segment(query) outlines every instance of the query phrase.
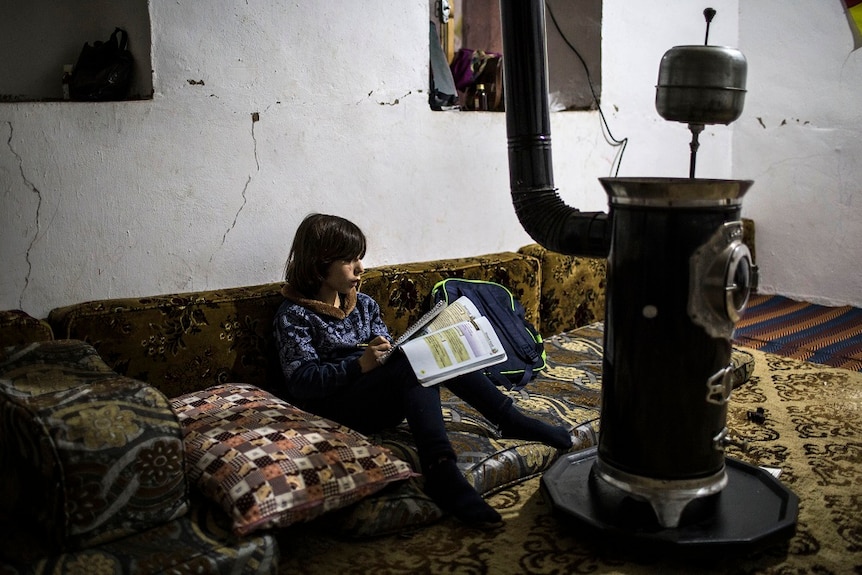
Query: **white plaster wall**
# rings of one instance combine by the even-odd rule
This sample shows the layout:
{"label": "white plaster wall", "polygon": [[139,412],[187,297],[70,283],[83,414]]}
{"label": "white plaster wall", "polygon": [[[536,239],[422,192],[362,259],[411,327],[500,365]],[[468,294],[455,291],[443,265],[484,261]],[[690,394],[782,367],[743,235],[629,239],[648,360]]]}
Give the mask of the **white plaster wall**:
{"label": "white plaster wall", "polygon": [[[355,219],[371,237],[366,266],[513,250],[532,241],[520,228],[510,203],[504,114],[430,112],[427,104],[428,0],[251,2],[151,0],[154,100],[123,103],[0,103],[0,234],[2,254],[0,309],[19,308],[43,318],[51,308],[87,300],[216,288],[278,281],[295,226],[311,210],[337,213]],[[666,123],[654,111],[654,88],[660,57],[672,45],[703,42],[702,7],[685,0],[649,0],[635,13],[624,0],[606,0],[603,36],[603,107],[614,137],[629,139],[619,176],[687,176],[689,133],[684,125]],[[556,183],[565,202],[585,210],[606,209],[606,199],[596,178],[609,175],[617,149],[607,143],[597,113],[560,113],[552,116]],[[749,177],[750,166],[737,155],[741,169],[731,169],[733,126],[709,127],[701,138],[698,177]],[[844,291],[853,255],[832,248],[822,243],[806,247],[826,266],[842,271],[846,280],[811,286],[811,291],[824,297],[861,303],[858,289],[852,298]],[[735,45],[738,40],[738,1],[723,0],[711,3],[719,12],[710,36],[713,43]],[[759,259],[769,281],[788,253],[775,241]],[[776,229],[768,213],[753,211],[764,240]],[[796,278],[781,278],[776,290],[801,294]],[[784,196],[758,181],[761,202]],[[816,220],[806,213],[805,225],[834,227],[834,219]],[[847,30],[840,26],[824,32],[835,43]],[[754,9],[752,18],[767,19],[772,16]],[[795,94],[803,100],[811,90],[807,86]],[[746,138],[735,136],[737,148]]]}
{"label": "white plaster wall", "polygon": [[771,0],[740,2],[740,45],[750,61],[746,114],[734,127],[733,176],[756,180],[744,204],[744,214],[757,220],[757,251],[761,275],[761,290],[824,303],[862,305],[862,49],[854,51],[853,39],[840,0],[811,2]]}

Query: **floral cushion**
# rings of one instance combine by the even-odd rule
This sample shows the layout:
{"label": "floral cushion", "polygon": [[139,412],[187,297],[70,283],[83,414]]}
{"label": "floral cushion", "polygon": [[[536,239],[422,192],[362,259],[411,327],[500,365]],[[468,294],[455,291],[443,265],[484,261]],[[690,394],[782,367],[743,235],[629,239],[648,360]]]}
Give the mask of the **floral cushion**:
{"label": "floral cushion", "polygon": [[115,540],[170,521],[185,514],[188,508],[188,488],[185,477],[181,428],[167,398],[148,384],[120,376],[108,368],[92,347],[80,341],[58,340],[0,349],[0,487],[0,521],[14,521],[14,529],[26,531],[55,550],[75,550]]}
{"label": "floral cushion", "polygon": [[280,282],[261,285],[139,298],[121,298],[80,303],[52,310],[47,318],[57,337],[82,339],[93,345],[110,368],[123,375],[148,382],[169,397],[231,381],[238,381],[261,384],[281,376],[272,336],[272,319],[283,298],[280,294]]}
{"label": "floral cushion", "polygon": [[605,297],[606,259],[566,255],[550,251],[536,243],[521,247],[520,253],[538,258],[541,262],[541,274],[542,280],[540,310],[541,321],[537,328],[544,337],[562,333],[578,327],[604,320]]}
{"label": "floral cushion", "polygon": [[388,484],[412,476],[413,472],[406,463],[391,456],[385,448],[371,443],[361,434],[331,421],[312,415],[250,384],[225,384],[175,398],[173,404],[184,429],[189,476],[206,496],[219,504],[231,517],[235,534],[244,535],[259,529],[284,526],[313,519],[327,512],[344,507],[380,490]]}

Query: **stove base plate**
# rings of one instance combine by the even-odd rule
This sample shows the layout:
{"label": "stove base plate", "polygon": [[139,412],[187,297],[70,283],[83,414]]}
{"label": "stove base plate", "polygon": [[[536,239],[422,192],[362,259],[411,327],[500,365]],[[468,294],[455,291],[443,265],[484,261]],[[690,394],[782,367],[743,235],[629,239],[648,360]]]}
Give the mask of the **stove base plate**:
{"label": "stove base plate", "polygon": [[573,519],[576,525],[606,541],[617,543],[622,539],[634,545],[646,544],[645,549],[674,547],[702,551],[713,547],[725,552],[745,552],[789,539],[795,532],[798,513],[798,497],[765,470],[731,458],[725,460],[728,484],[722,491],[706,498],[693,500],[683,512],[678,527],[665,528],[660,525],[649,503],[637,500],[597,477],[593,471],[598,451],[593,448],[584,451],[563,456],[546,471],[541,480],[543,494],[562,517]]}

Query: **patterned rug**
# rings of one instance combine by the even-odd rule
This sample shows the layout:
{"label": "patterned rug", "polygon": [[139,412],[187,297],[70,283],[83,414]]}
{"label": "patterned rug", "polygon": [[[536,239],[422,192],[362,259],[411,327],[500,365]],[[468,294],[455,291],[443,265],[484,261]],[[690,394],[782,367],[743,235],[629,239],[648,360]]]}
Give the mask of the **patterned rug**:
{"label": "patterned rug", "polygon": [[862,372],[862,309],[849,306],[831,307],[813,304],[776,295],[755,295],[751,299],[742,318],[737,324],[734,339],[736,344],[788,357]]}
{"label": "patterned rug", "polygon": [[280,573],[361,575],[373,574],[520,574],[623,573],[628,574],[677,573],[862,574],[862,373],[790,359],[754,350],[755,369],[751,380],[732,392],[727,425],[734,434],[750,442],[747,452],[730,446],[727,456],[752,465],[780,469],[779,481],[800,498],[796,534],[770,546],[752,548],[739,555],[720,553],[705,563],[682,553],[633,554],[612,537],[609,545],[602,544],[556,512],[543,495],[538,477],[492,495],[488,501],[504,515],[505,525],[495,532],[469,528],[450,518],[412,532],[367,540],[349,540],[337,537],[317,523],[297,525],[279,534],[282,558]]}

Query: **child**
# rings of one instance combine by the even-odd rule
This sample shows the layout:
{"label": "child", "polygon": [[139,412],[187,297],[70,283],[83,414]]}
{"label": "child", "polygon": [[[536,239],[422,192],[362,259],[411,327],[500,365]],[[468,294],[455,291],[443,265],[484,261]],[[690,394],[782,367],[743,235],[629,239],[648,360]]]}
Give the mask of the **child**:
{"label": "child", "polygon": [[[312,214],[303,220],[296,232],[286,265],[285,284],[281,293],[286,297],[274,319],[275,336],[284,377],[283,396],[299,407],[367,434],[398,425],[406,418],[415,441],[428,493],[440,507],[466,523],[475,525],[498,524],[502,518],[469,484],[456,465],[456,455],[447,436],[442,416],[439,387],[420,386],[405,356],[396,353],[382,366],[377,360],[391,345],[391,337],[381,318],[379,305],[369,296],[357,291],[363,271],[362,259],[366,250],[366,237],[355,224],[339,216]],[[499,427],[504,437],[541,441],[558,449],[567,450],[573,445],[570,434],[564,427],[556,427],[526,416],[515,408],[511,399],[503,393],[480,371],[448,380],[445,385]]]}

